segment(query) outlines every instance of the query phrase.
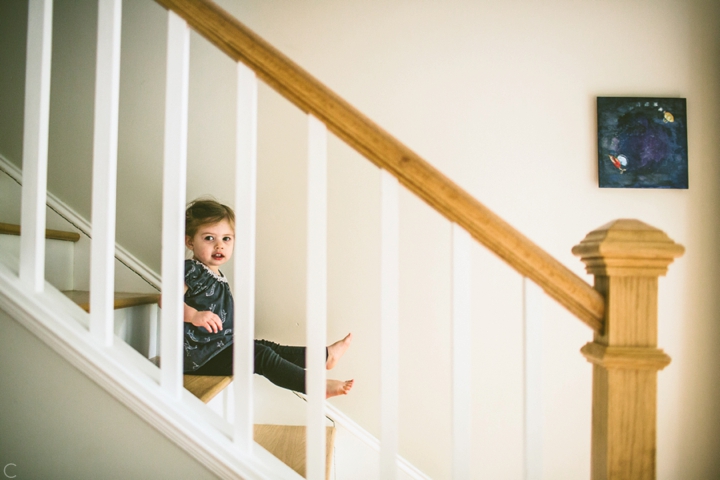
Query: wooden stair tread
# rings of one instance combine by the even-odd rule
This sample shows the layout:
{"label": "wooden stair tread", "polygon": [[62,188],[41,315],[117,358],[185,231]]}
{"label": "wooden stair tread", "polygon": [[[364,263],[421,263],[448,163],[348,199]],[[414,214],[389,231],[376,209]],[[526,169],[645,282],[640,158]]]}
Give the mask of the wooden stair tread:
{"label": "wooden stair tread", "polygon": [[[153,304],[157,303],[160,297],[160,293],[150,293],[152,294],[142,293],[115,292],[114,297],[114,308],[119,309],[142,305]],[[89,291],[72,290],[61,292],[87,312],[90,312],[90,295]]]}
{"label": "wooden stair tread", "polygon": [[213,376],[191,375],[187,374],[183,376],[183,384],[185,388],[198,398],[206,404],[232,382],[232,376]]}
{"label": "wooden stair tread", "polygon": [[[300,475],[306,478],[306,426],[298,426],[256,424],[254,428],[254,440],[260,445]],[[209,376],[184,374],[183,379],[184,388],[206,404],[211,400],[232,382],[233,376]],[[335,427],[326,427],[326,480],[330,480],[333,451],[336,431]],[[160,367],[160,360],[158,356],[150,359],[156,366]]]}
{"label": "wooden stair tread", "polygon": [[[306,426],[270,425],[259,424],[254,426],[254,440],[265,449],[302,476],[306,476]],[[185,374],[183,378],[184,387],[206,404],[232,382],[232,376],[213,376],[191,375]],[[326,480],[330,479],[334,443],[336,431],[335,427],[326,427]],[[156,357],[150,360],[159,366],[159,359]]]}
{"label": "wooden stair tread", "polygon": [[[78,242],[80,239],[80,234],[73,232],[62,231],[58,230],[46,229],[46,239],[60,240],[74,242]],[[18,225],[4,223],[0,223],[0,234],[16,235],[20,235],[20,226]]]}
{"label": "wooden stair tread", "polygon": [[[254,440],[288,466],[302,476],[306,478],[306,426],[271,425],[254,425]],[[330,479],[330,471],[336,430],[335,427],[326,427],[326,479]]]}

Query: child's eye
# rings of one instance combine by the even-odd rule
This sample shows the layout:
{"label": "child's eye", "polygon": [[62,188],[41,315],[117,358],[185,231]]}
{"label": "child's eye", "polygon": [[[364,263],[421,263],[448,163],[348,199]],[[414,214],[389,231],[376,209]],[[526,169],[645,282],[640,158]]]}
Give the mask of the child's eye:
{"label": "child's eye", "polygon": [[209,235],[203,238],[207,241],[211,241],[214,240],[214,237]]}
{"label": "child's eye", "polygon": [[224,236],[223,241],[228,242],[232,241],[232,237],[225,237]]}

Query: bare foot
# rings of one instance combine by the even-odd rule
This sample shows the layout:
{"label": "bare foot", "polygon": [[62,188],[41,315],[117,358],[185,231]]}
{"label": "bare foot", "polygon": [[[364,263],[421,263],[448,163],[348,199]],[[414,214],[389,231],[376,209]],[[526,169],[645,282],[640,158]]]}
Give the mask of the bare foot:
{"label": "bare foot", "polygon": [[352,333],[349,333],[347,336],[340,340],[327,347],[328,353],[326,364],[326,369],[329,370],[333,368],[349,347],[352,340]]}
{"label": "bare foot", "polygon": [[347,395],[351,389],[354,383],[354,380],[343,381],[335,380],[327,380],[326,387],[326,398],[330,398],[336,396],[343,395]]}

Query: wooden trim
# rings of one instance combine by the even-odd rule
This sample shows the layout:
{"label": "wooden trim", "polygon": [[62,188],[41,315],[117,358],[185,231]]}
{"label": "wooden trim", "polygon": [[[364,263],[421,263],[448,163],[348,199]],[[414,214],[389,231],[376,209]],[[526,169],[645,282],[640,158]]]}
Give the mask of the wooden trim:
{"label": "wooden trim", "polygon": [[657,371],[650,369],[609,369],[594,363],[593,368],[593,400],[591,454],[591,480],[655,480],[657,476],[656,456],[657,414]]}
{"label": "wooden trim", "polygon": [[604,298],[586,282],[496,215],[415,153],[393,137],[229,14],[208,0],[156,0],[159,4],[175,12],[187,21],[190,26],[236,61],[241,61],[253,70],[260,78],[303,111],[321,120],[329,130],[379,167],[388,170],[406,187],[451,221],[463,227],[478,241],[502,258],[523,276],[528,277],[595,331],[602,330],[604,310]]}
{"label": "wooden trim", "polygon": [[[73,232],[62,231],[58,230],[46,229],[46,239],[58,240],[76,242],[80,240],[80,234]],[[0,223],[0,234],[15,235],[20,235],[20,231],[21,229],[19,225]]]}
{"label": "wooden trim", "polygon": [[589,362],[602,366],[606,368],[643,370],[647,369],[654,370],[661,370],[671,363],[671,359],[662,349],[623,347],[610,347],[594,342],[589,342],[580,350]]}
{"label": "wooden trim", "polygon": [[587,266],[587,270],[595,275],[595,288],[607,298],[604,330],[595,334],[594,342],[585,345],[581,352],[593,366],[593,388],[591,480],[625,479],[642,480],[654,480],[656,476],[657,372],[670,363],[670,357],[657,347],[658,305],[658,275],[664,275],[669,264],[684,251],[683,247],[670,239],[664,232],[636,220],[623,219],[614,221],[590,233],[573,250]]}
{"label": "wooden trim", "polygon": [[[150,304],[157,304],[161,294],[145,294],[135,293],[115,292],[114,297],[114,309],[118,309]],[[63,293],[75,303],[89,313],[90,309],[90,292],[86,291],[76,291],[64,291]]]}
{"label": "wooden trim", "polygon": [[669,264],[684,253],[684,247],[676,243],[664,232],[635,219],[617,219],[589,233],[581,242],[572,249],[573,254],[580,257],[585,264],[587,272],[596,276],[629,277],[655,277],[665,275]]}

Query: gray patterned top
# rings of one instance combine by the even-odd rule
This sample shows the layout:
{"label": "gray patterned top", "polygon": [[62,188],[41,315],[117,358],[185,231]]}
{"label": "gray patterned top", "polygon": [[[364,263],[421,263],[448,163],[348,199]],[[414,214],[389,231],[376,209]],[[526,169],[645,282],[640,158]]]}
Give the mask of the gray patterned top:
{"label": "gray patterned top", "polygon": [[233,341],[233,298],[227,280],[222,274],[217,275],[201,262],[189,258],[185,263],[185,284],[188,288],[184,296],[184,303],[199,311],[210,311],[219,316],[223,324],[223,330],[213,333],[202,327],[198,327],[188,322],[184,322],[184,372],[191,373],[199,368],[225,348],[231,345]]}

